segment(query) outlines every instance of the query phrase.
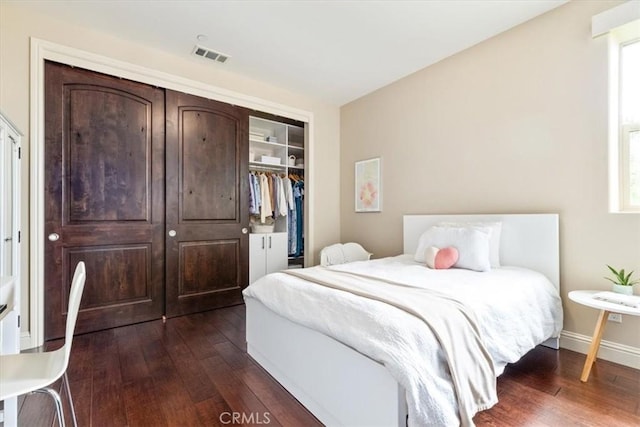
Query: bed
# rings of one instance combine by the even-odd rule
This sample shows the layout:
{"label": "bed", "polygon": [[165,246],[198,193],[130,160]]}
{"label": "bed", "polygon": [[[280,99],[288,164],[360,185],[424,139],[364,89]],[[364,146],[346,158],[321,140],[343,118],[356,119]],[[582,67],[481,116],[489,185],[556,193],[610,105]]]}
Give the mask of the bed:
{"label": "bed", "polygon": [[[471,418],[482,406],[471,407],[466,417],[462,415],[464,405],[457,400],[451,373],[443,363],[442,349],[437,349],[438,338],[420,336],[415,318],[404,324],[406,315],[382,302],[323,287],[297,276],[281,272],[265,276],[244,291],[247,313],[247,352],[323,423],[332,426],[394,426],[433,424],[472,424]],[[386,290],[414,281],[424,288],[435,287],[434,292],[450,293],[455,299],[474,306],[469,309],[478,321],[479,332],[490,356],[494,378],[501,373],[507,363],[512,363],[540,343],[558,349],[558,338],[562,325],[562,311],[559,293],[559,249],[558,216],[554,214],[525,214],[521,215],[408,215],[403,218],[404,255],[377,260],[358,262],[330,267],[332,276],[360,279],[364,276],[375,276],[380,289]],[[499,244],[500,267],[481,273],[455,268],[444,274],[428,269],[414,258],[421,236],[434,225],[446,223],[473,224],[490,222],[501,224]],[[399,371],[397,363],[414,362],[415,357],[404,357],[400,351],[410,347],[423,352],[416,369],[425,369],[425,376],[414,375],[410,364],[407,373]],[[368,339],[373,330],[380,330],[392,337],[391,344]],[[451,274],[460,285],[438,281]],[[518,279],[518,292],[503,290],[513,286]],[[476,288],[457,288],[469,283]],[[418,344],[409,341],[419,335]],[[429,280],[422,280],[423,274],[429,275]],[[319,266],[304,272],[310,274]]]}

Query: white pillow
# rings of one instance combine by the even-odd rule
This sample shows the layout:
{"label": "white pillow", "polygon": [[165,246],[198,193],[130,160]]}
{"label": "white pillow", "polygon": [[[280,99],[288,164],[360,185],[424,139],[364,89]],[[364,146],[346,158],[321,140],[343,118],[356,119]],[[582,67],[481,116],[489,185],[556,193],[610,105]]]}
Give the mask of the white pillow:
{"label": "white pillow", "polygon": [[421,263],[425,262],[425,250],[431,246],[442,248],[451,246],[457,248],[459,255],[458,261],[454,265],[454,267],[478,271],[489,271],[491,267],[489,253],[489,233],[477,227],[447,227],[433,226],[426,231],[420,237],[417,250],[414,256],[415,260]]}
{"label": "white pillow", "polygon": [[502,222],[462,222],[458,223],[454,222],[442,222],[435,225],[445,227],[478,227],[482,229],[488,229],[490,233],[490,239],[489,243],[490,247],[490,262],[492,268],[500,268],[500,253],[501,231]]}

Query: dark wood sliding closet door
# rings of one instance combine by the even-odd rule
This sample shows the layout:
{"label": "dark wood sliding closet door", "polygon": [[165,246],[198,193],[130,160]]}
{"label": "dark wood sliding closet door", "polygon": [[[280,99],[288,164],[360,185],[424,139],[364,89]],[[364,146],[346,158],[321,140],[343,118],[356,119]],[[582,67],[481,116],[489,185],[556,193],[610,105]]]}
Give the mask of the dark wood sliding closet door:
{"label": "dark wood sliding closet door", "polygon": [[166,316],[175,316],[235,304],[242,303],[241,289],[248,284],[248,235],[244,227],[248,227],[248,112],[238,107],[194,96],[166,90],[167,181],[166,212],[166,249],[167,253],[166,288]]}
{"label": "dark wood sliding closet door", "polygon": [[77,262],[84,259],[87,269],[87,278],[76,330],[80,333],[160,318],[164,309],[164,217],[164,143],[164,90],[150,86],[58,64],[47,62],[45,66],[45,235],[38,237],[46,240],[45,263],[45,340],[64,336],[70,280]]}

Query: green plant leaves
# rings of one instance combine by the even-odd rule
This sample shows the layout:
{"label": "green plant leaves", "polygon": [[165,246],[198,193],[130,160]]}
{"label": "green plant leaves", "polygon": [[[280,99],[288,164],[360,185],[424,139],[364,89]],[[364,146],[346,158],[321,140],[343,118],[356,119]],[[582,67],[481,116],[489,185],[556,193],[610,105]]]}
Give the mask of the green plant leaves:
{"label": "green plant leaves", "polygon": [[632,271],[625,275],[625,270],[621,269],[617,271],[609,265],[606,265],[613,274],[615,276],[615,280],[608,277],[603,277],[607,280],[611,281],[612,283],[624,286],[632,286],[640,282],[640,280],[631,281],[631,277],[634,271]]}

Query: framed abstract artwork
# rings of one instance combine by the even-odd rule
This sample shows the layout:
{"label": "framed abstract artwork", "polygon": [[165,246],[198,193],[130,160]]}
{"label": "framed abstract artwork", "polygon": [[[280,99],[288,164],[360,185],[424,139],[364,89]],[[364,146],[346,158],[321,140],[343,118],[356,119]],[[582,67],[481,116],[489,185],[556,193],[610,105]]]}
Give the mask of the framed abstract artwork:
{"label": "framed abstract artwork", "polygon": [[381,212],[382,208],[382,199],[381,158],[376,158],[365,160],[355,162],[355,212]]}

